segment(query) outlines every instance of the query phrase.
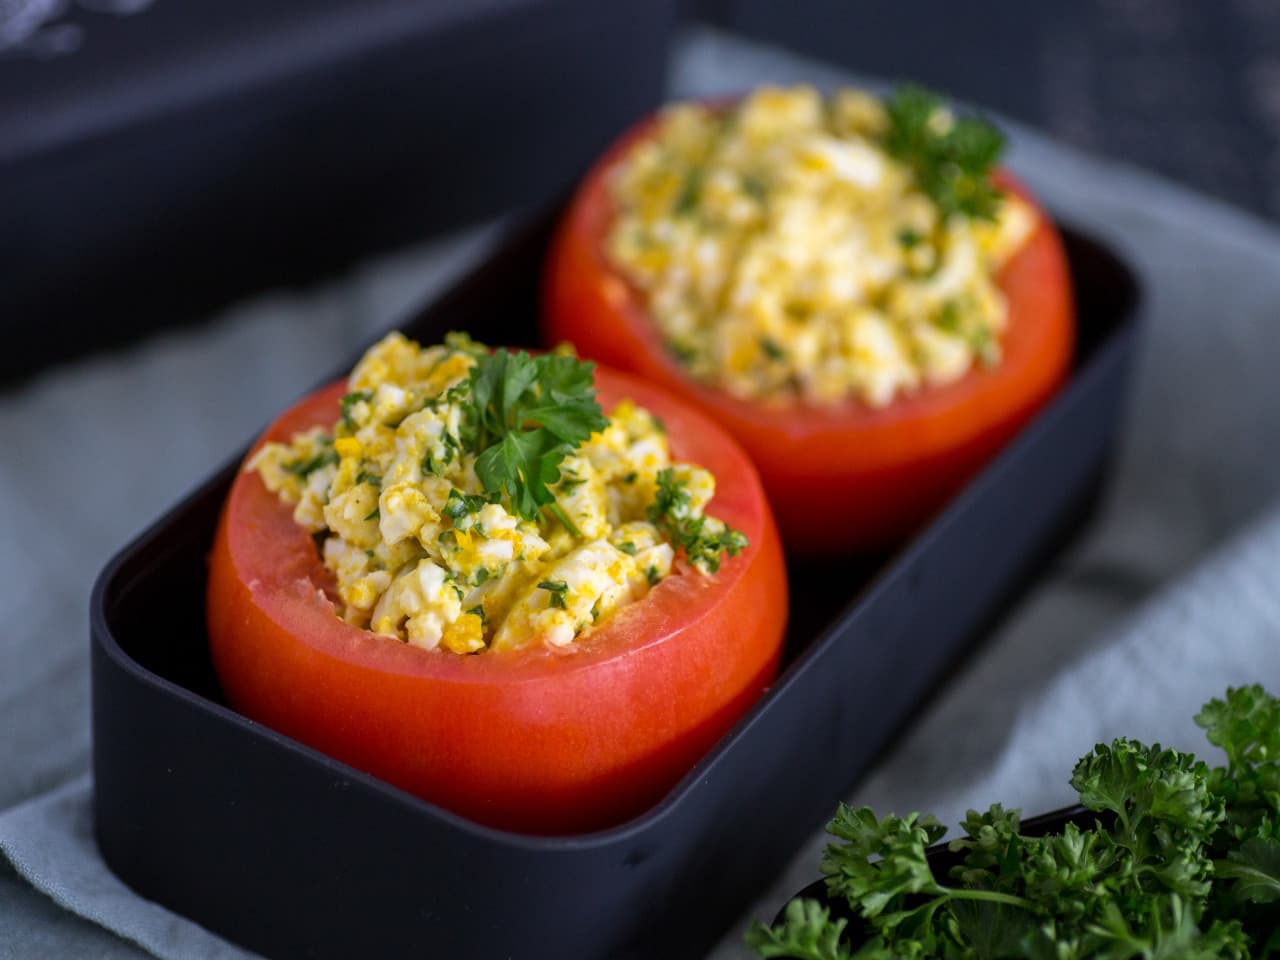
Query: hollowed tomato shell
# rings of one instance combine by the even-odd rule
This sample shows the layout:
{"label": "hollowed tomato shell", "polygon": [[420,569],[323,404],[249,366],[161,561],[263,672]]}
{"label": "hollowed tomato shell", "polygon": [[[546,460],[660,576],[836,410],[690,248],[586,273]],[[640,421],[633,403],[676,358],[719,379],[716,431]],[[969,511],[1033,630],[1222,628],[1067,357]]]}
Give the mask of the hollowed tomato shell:
{"label": "hollowed tomato shell", "polygon": [[805,553],[877,550],[894,545],[922,523],[989,460],[1050,397],[1068,373],[1074,345],[1074,313],[1068,269],[1061,239],[1051,220],[1012,175],[1001,170],[994,178],[1003,188],[1025,199],[1037,211],[1037,226],[1024,247],[1004,266],[997,279],[1009,303],[1008,328],[1002,339],[1003,358],[993,369],[977,367],[955,383],[898,397],[884,409],[873,409],[854,399],[831,406],[756,403],[692,380],[664,346],[657,327],[646,311],[645,297],[608,261],[603,245],[615,213],[607,185],[612,170],[634,144],[653,133],[652,117],[623,135],[584,178],[559,227],[546,264],[543,293],[543,333],[547,343],[572,342],[581,355],[642,375],[698,406],[740,441],[759,470],[788,550]]}
{"label": "hollowed tomato shell", "polygon": [[[738,445],[706,417],[651,384],[599,367],[594,378],[604,408],[629,397],[664,420],[674,458],[700,464],[715,473],[718,491],[708,510],[746,534],[750,545],[710,577],[684,567],[570,645],[557,651],[540,642],[521,652],[463,655],[421,649],[347,625],[338,618],[324,588],[331,582],[311,537],[253,472],[237,474],[219,524],[211,556],[207,620],[213,663],[229,704],[249,718],[434,803],[480,823],[530,833],[572,833],[615,825],[644,811],[661,798],[758,698],[776,673],[786,617],[787,591],[779,539],[755,469]],[[278,419],[258,442],[287,441],[295,432],[336,422],[345,384],[337,383],[304,399]]]}

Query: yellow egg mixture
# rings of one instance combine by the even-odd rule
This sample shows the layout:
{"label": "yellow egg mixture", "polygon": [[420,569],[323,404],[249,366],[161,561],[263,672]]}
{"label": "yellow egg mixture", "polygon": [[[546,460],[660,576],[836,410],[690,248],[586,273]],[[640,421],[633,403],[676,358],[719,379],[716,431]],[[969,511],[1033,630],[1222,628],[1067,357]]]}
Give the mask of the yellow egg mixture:
{"label": "yellow egg mixture", "polygon": [[[608,257],[644,295],[667,346],[693,376],[748,399],[795,398],[814,404],[831,404],[852,396],[875,408],[901,394],[958,380],[976,363],[997,364],[1008,312],[994,273],[1026,241],[1036,218],[1028,204],[1007,196],[991,217],[947,215],[922,188],[911,167],[887,153],[885,142],[891,118],[884,101],[867,93],[843,89],[826,98],[809,87],[761,89],[729,109],[682,103],[661,113],[653,135],[635,146],[612,172],[608,187],[617,213],[605,243]],[[944,138],[956,119],[940,106],[926,118],[929,135]]]}
{"label": "yellow egg mixture", "polygon": [[609,414],[606,425],[558,461],[558,478],[547,486],[555,500],[529,518],[518,514],[508,496],[487,491],[476,470],[472,371],[489,353],[464,337],[451,337],[446,345],[424,348],[396,333],[371,348],[351,373],[340,420],[330,429],[317,428],[294,436],[289,444],[266,443],[245,466],[290,505],[296,522],[323,539],[322,557],[337,582],[341,616],[349,623],[426,648],[442,647],[457,653],[519,648],[536,639],[563,647],[622,606],[638,600],[671,571],[678,549],[703,573],[717,570],[721,550],[736,554],[746,539],[702,511],[715,492],[715,479],[705,468],[672,462],[665,430],[654,416],[625,399]]}

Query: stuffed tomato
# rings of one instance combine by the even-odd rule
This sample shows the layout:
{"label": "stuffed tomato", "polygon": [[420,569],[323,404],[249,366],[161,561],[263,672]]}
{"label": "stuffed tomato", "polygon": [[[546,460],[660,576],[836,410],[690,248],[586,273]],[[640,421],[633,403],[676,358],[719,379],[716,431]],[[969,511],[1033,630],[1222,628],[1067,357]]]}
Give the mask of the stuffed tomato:
{"label": "stuffed tomato", "polygon": [[886,100],[850,89],[826,96],[800,88],[761,90],[736,102],[677,104],[624,134],[583,180],[559,228],[546,269],[542,322],[548,342],[571,341],[582,355],[638,373],[689,400],[738,437],[760,471],[787,546],[801,553],[877,549],[894,544],[927,518],[1043,405],[1066,376],[1073,350],[1075,317],[1061,238],[1046,214],[1010,175],[994,166],[1003,140],[980,120],[957,118],[928,93],[905,89]]}
{"label": "stuffed tomato", "polygon": [[368,352],[349,379],[307,397],[270,425],[232,484],[211,555],[207,619],[214,666],[231,706],[256,721],[474,821],[523,832],[577,832],[613,825],[641,812],[662,796],[761,694],[776,672],[786,614],[786,584],[777,532],[753,466],[735,442],[705,417],[651,384],[571,357],[488,351],[461,337],[427,350],[394,334]]}

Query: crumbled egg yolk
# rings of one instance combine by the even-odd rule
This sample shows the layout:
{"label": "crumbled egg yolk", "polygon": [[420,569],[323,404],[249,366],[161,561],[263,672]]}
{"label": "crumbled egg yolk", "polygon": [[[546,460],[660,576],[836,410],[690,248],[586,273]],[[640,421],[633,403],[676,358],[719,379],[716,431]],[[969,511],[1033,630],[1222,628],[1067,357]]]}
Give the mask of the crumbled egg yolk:
{"label": "crumbled egg yolk", "polygon": [[[746,541],[716,518],[702,514],[715,492],[715,477],[699,466],[671,462],[667,437],[659,420],[626,399],[611,412],[607,425],[559,462],[560,479],[550,487],[565,524],[549,511],[532,521],[513,513],[509,499],[488,497],[476,472],[477,452],[465,448],[471,369],[483,349],[465,339],[425,349],[399,334],[391,334],[368,351],[352,373],[340,420],[332,430],[317,428],[295,435],[288,444],[267,443],[246,463],[279,498],[293,506],[294,521],[322,539],[323,562],[336,579],[339,613],[348,623],[425,648],[441,647],[457,653],[520,648],[537,639],[562,647],[620,608],[639,599],[672,572],[677,547],[669,533],[673,526],[728,540],[735,553]],[[708,574],[719,560],[697,552],[698,539],[684,543],[691,566]]]}
{"label": "crumbled egg yolk", "polygon": [[[673,105],[660,115],[653,135],[636,145],[612,172],[609,187],[616,214],[605,244],[608,257],[647,298],[648,307],[668,347],[694,377],[748,399],[797,398],[812,404],[832,404],[853,396],[873,407],[886,406],[897,395],[958,380],[976,363],[997,364],[1008,310],[994,274],[1023,244],[1035,225],[1035,214],[1025,202],[1006,196],[993,220],[942,216],[905,167],[887,154],[881,143],[888,121],[883,101],[865,92],[843,89],[825,99],[813,88],[763,88],[727,111],[696,104]],[[947,126],[951,116],[940,110],[936,122]]]}

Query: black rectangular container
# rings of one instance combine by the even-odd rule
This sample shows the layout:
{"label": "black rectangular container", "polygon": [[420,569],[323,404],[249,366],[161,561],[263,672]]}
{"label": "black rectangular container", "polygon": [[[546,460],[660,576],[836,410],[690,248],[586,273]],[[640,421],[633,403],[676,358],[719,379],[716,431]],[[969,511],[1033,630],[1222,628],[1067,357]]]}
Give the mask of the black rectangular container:
{"label": "black rectangular container", "polygon": [[[825,573],[792,564],[792,620],[783,672],[771,690],[653,810],[620,827],[579,837],[527,837],[474,825],[248,721],[222,705],[209,661],[204,630],[204,559],[235,464],[229,465],[116,556],[100,575],[92,597],[94,769],[97,839],[108,864],[135,890],[250,948],[275,956],[606,957],[665,958],[702,955],[832,809],[916,708],[1090,506],[1113,444],[1136,339],[1136,282],[1108,251],[1078,234],[1067,232],[1080,321],[1076,367],[1063,391],[934,521],[898,553],[874,563],[824,564]],[[405,327],[428,342],[455,328],[494,344],[532,341],[541,257],[551,227],[549,218],[511,236],[492,258]]]}

